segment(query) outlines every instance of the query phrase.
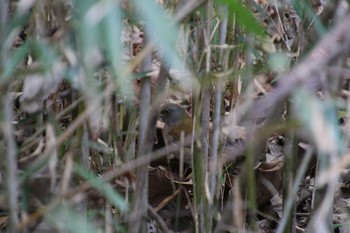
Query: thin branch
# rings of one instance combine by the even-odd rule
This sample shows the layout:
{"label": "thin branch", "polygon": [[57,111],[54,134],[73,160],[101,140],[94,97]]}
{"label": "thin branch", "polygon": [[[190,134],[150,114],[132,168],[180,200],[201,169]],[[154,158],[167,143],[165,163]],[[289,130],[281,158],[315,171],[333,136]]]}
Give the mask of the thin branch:
{"label": "thin branch", "polygon": [[174,232],[170,230],[167,226],[167,225],[162,218],[152,207],[153,206],[148,205],[148,210],[150,214],[155,220],[159,225],[160,229],[165,233],[172,233]]}

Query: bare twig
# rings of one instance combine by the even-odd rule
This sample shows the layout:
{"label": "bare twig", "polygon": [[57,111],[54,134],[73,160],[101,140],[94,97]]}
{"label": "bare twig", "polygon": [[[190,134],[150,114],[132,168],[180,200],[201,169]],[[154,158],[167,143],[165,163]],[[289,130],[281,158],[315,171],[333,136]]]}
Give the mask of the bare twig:
{"label": "bare twig", "polygon": [[[41,127],[31,136],[24,142],[22,147],[20,149],[20,153],[26,150],[33,145],[33,144],[39,137],[46,128],[48,124],[48,123]],[[84,98],[82,97],[77,98],[75,101],[60,112],[55,115],[55,120],[59,120],[75,108],[79,105]],[[20,159],[20,162],[22,162],[26,161],[27,157],[24,157]]]}
{"label": "bare twig", "polygon": [[170,230],[167,226],[167,225],[158,213],[149,205],[148,206],[148,210],[150,214],[156,221],[159,225],[160,229],[165,233],[172,233],[174,232]]}

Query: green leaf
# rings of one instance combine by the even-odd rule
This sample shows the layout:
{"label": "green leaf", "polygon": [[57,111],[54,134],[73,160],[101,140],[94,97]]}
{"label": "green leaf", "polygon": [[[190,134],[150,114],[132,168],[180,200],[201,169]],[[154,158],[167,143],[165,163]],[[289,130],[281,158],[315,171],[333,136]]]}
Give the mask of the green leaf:
{"label": "green leaf", "polygon": [[75,164],[74,171],[79,175],[88,181],[91,185],[93,187],[100,191],[115,207],[122,211],[126,211],[128,208],[128,206],[123,197],[117,192],[113,189],[109,183],[105,183],[100,179],[84,168],[82,166]]}
{"label": "green leaf", "polygon": [[134,0],[135,4],[139,11],[142,17],[145,21],[145,25],[148,35],[147,35],[150,41],[157,40],[157,44],[164,52],[163,54],[166,61],[171,67],[176,68],[181,68],[182,64],[181,60],[177,53],[176,49],[178,36],[178,28],[173,19],[165,14],[163,9],[152,0]]}
{"label": "green leaf", "polygon": [[59,232],[78,233],[94,233],[98,232],[98,230],[94,224],[91,223],[94,221],[89,221],[88,217],[83,215],[82,214],[82,213],[77,211],[66,203],[64,201],[58,208],[53,211],[49,212],[46,216],[45,220],[56,228],[62,230]]}
{"label": "green leaf", "polygon": [[16,69],[19,63],[20,64],[25,59],[28,54],[30,50],[30,47],[28,42],[25,42],[20,48],[16,49],[9,59],[6,59],[6,63],[4,68],[5,68],[1,75],[1,81],[5,81],[10,78],[13,73]]}
{"label": "green leaf", "polygon": [[113,76],[114,80],[117,84],[118,87],[124,87],[120,89],[122,95],[129,96],[133,94],[131,79],[131,75],[123,75],[123,72],[121,72],[123,69],[123,65],[122,56],[125,51],[123,51],[122,43],[117,38],[122,38],[122,24],[123,20],[122,17],[122,13],[115,3],[111,2],[109,4],[109,9],[105,17],[102,22],[102,33],[103,37],[100,42],[101,43],[101,47],[105,47],[108,62],[110,63]]}
{"label": "green leaf", "polygon": [[57,61],[57,57],[55,54],[53,49],[49,47],[49,45],[43,41],[31,40],[30,43],[31,50],[30,52],[34,59],[40,61],[41,66],[46,68],[46,71],[49,71],[51,69],[54,62]]}
{"label": "green leaf", "polygon": [[242,25],[250,32],[256,34],[261,34],[265,31],[262,27],[253,16],[251,12],[249,10],[236,0],[216,0],[216,3],[226,5],[229,9],[229,11],[235,14],[236,14],[237,21]]}
{"label": "green leaf", "polygon": [[318,38],[323,38],[323,37],[327,32],[327,30],[320,19],[319,15],[315,12],[314,11],[309,1],[301,0],[293,0],[292,3],[294,8],[301,19],[304,20],[306,17],[308,20],[308,25],[312,24],[312,25],[315,29]]}
{"label": "green leaf", "polygon": [[279,52],[275,52],[277,53],[272,53],[269,55],[269,59],[268,61],[270,68],[274,71],[278,73],[282,73],[288,71],[291,64],[291,58],[285,53]]}
{"label": "green leaf", "polygon": [[321,101],[309,92],[304,89],[295,90],[293,94],[293,98],[294,108],[296,115],[302,123],[305,129],[309,132],[319,151],[325,154],[334,154],[338,155],[344,153],[344,145],[342,144],[343,140],[342,140],[340,131],[338,126],[338,122],[337,113],[334,104],[328,100]]}

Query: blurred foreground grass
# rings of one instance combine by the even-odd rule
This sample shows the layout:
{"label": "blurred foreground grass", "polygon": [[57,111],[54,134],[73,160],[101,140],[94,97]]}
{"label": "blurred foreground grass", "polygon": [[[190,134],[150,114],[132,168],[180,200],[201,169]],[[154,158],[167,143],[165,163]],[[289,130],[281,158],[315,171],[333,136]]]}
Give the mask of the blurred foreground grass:
{"label": "blurred foreground grass", "polygon": [[[292,1],[288,4],[283,1],[208,1],[36,0],[3,0],[0,4],[0,45],[1,149],[3,157],[0,163],[0,232],[286,232],[348,232],[349,133],[348,118],[350,36],[345,23],[349,20],[348,1]],[[169,141],[163,131],[164,123],[157,117],[165,103],[180,104],[194,125],[180,136]]]}

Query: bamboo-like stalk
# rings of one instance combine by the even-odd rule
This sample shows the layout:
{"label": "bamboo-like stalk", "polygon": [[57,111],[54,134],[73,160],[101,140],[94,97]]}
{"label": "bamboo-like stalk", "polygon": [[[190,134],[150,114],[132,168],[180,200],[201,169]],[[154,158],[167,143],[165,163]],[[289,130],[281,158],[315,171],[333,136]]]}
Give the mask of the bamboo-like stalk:
{"label": "bamboo-like stalk", "polygon": [[[194,101],[195,117],[198,121],[194,121],[199,123],[200,127],[196,126],[195,133],[199,128],[198,132],[200,137],[195,145],[193,156],[194,187],[195,212],[195,224],[196,232],[209,232],[210,228],[208,211],[208,201],[206,195],[203,194],[206,193],[205,186],[209,187],[206,182],[209,153],[209,123],[210,113],[211,91],[211,85],[206,85],[201,87],[200,102]],[[208,1],[201,16],[201,23],[206,22],[204,27],[199,31],[200,35],[199,44],[199,51],[204,51],[206,60],[199,61],[200,73],[206,73],[201,78],[207,79],[211,68],[210,61],[210,47],[211,23],[206,20],[212,18],[213,10],[213,1]]]}
{"label": "bamboo-like stalk", "polygon": [[17,148],[14,136],[14,133],[12,125],[13,119],[12,98],[9,92],[5,97],[5,106],[4,110],[5,120],[3,128],[4,138],[5,136],[7,146],[6,167],[6,184],[7,188],[6,190],[8,203],[9,213],[9,232],[18,232],[17,228],[18,220],[18,192],[17,187],[18,189],[17,183],[18,185],[17,176]]}
{"label": "bamboo-like stalk", "polygon": [[[7,15],[9,4],[8,0],[4,0],[0,2],[0,44],[3,45],[5,40],[7,36]],[[5,66],[5,62],[6,54],[5,56],[6,51],[4,49],[2,45],[1,47],[0,65],[2,71]]]}
{"label": "bamboo-like stalk", "polygon": [[[292,211],[296,197],[295,193],[296,194],[299,188],[299,186],[307,170],[308,165],[311,160],[313,152],[314,152],[313,148],[308,148],[303,159],[301,163],[301,165],[296,173],[296,176],[294,180],[292,188],[287,197],[283,197],[285,198],[284,205],[284,210],[283,208],[284,213],[289,213]],[[276,233],[280,233],[285,232],[285,227],[286,229],[289,220],[289,216],[288,214],[283,216],[279,223]]]}
{"label": "bamboo-like stalk", "polygon": [[[136,233],[140,232],[144,232],[146,228],[145,219],[147,214],[148,204],[148,163],[136,169],[136,187],[134,201],[134,207],[130,215],[129,228],[129,232],[133,232]],[[149,144],[149,140],[146,139],[153,136],[148,135],[151,125],[149,125],[150,118],[151,100],[151,84],[150,77],[144,77],[141,82],[140,106],[139,119],[139,128],[138,145],[138,149],[137,156],[140,157],[144,156],[150,148]],[[152,69],[152,58],[149,54],[142,63],[142,70],[146,72]],[[143,42],[147,44],[148,39]]]}
{"label": "bamboo-like stalk", "polygon": [[[217,190],[218,170],[218,165],[219,141],[220,125],[221,117],[222,95],[225,87],[226,81],[226,77],[217,77],[215,84],[214,107],[213,122],[213,126],[211,142],[211,148],[209,162],[209,185],[210,197],[209,204],[213,206]],[[228,18],[227,17],[227,8],[223,7],[220,9],[221,16],[221,20],[219,28],[219,45],[222,45],[226,43],[227,33]],[[224,73],[228,68],[228,61],[227,56],[223,56],[228,53],[221,48],[219,52],[219,59],[218,57],[219,64],[223,69]],[[210,225],[214,224],[213,223],[213,217],[214,213],[210,210]]]}
{"label": "bamboo-like stalk", "polygon": [[[295,178],[297,174],[295,172],[297,168],[296,165],[297,158],[298,146],[297,139],[293,129],[291,131],[287,138],[286,148],[286,152],[284,158],[285,160],[283,174],[283,197],[286,197],[287,197],[289,193],[295,193],[292,189],[293,182],[295,182]],[[284,198],[283,201],[284,206],[283,213],[283,217],[288,219],[287,226],[284,230],[287,233],[291,233],[296,231],[296,220],[295,216],[296,206],[294,205],[289,209],[286,208],[286,198]],[[287,118],[292,119],[290,111],[287,111],[289,114]],[[289,104],[288,108],[290,110],[291,106]],[[288,210],[290,212],[285,212]]]}

